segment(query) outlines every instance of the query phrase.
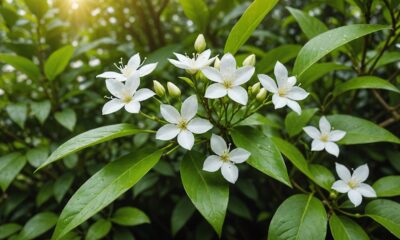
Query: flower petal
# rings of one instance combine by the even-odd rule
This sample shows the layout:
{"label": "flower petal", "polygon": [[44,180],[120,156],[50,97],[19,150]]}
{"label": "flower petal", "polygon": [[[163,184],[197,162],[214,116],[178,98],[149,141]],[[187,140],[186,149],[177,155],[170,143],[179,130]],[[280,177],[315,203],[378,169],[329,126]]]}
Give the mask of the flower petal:
{"label": "flower petal", "polygon": [[299,87],[296,86],[292,88],[291,89],[286,95],[287,98],[294,100],[302,100],[306,98],[309,94],[303,89]]}
{"label": "flower petal", "polygon": [[331,130],[331,126],[329,122],[326,118],[325,116],[322,116],[319,121],[319,125],[321,133],[329,133]]}
{"label": "flower petal", "polygon": [[119,99],[112,99],[105,104],[102,109],[102,114],[105,115],[115,112],[121,109],[124,105],[124,103]]}
{"label": "flower petal", "polygon": [[230,158],[230,162],[231,161],[235,163],[242,163],[244,162],[250,157],[251,153],[246,150],[242,148],[237,148],[233,150],[229,153]]}
{"label": "flower petal", "polygon": [[154,96],[155,94],[152,90],[145,88],[139,90],[134,94],[133,99],[135,101],[143,101],[148,99]]}
{"label": "flower petal", "polygon": [[238,177],[238,169],[233,163],[227,162],[229,163],[224,163],[221,168],[221,172],[223,176],[227,181],[231,183],[235,183],[237,181]]}
{"label": "flower petal", "polygon": [[268,91],[273,93],[277,93],[278,91],[278,89],[276,84],[274,80],[268,76],[264,74],[258,74],[258,78],[263,87]]}
{"label": "flower petal", "polygon": [[240,68],[235,71],[235,78],[233,81],[234,86],[237,86],[245,83],[249,81],[254,73],[255,72],[255,68],[250,66],[246,66]]}
{"label": "flower petal", "polygon": [[364,182],[368,177],[369,173],[369,169],[367,164],[364,164],[355,169],[352,175],[352,178],[361,183],[362,182]]}
{"label": "flower petal", "polygon": [[125,104],[125,109],[127,112],[134,113],[139,113],[140,109],[140,107],[141,107],[139,102],[133,101],[131,101],[127,104]]}
{"label": "flower petal", "polygon": [[286,68],[283,64],[278,61],[277,61],[274,69],[274,73],[278,83],[278,88],[284,87],[287,86],[288,76],[288,72]]}
{"label": "flower petal", "polygon": [[124,97],[125,89],[126,89],[124,84],[117,80],[113,79],[107,79],[106,82],[106,86],[109,92],[114,96],[121,99],[122,98]]}
{"label": "flower petal", "polygon": [[279,96],[276,92],[272,97],[272,101],[274,105],[275,109],[278,109],[283,107],[287,105],[287,99]]}
{"label": "flower petal", "polygon": [[210,142],[211,148],[214,153],[220,156],[226,151],[228,150],[227,145],[224,139],[220,136],[213,134],[212,134]]}
{"label": "flower petal", "polygon": [[199,118],[194,118],[189,123],[188,122],[187,129],[193,133],[197,134],[201,134],[206,132],[210,130],[213,126],[208,120]]}
{"label": "flower petal", "polygon": [[342,180],[337,180],[339,181],[334,182],[331,188],[337,191],[337,192],[344,193],[345,193],[351,190],[351,189],[346,182]]}
{"label": "flower petal", "polygon": [[375,190],[369,185],[364,183],[360,183],[360,186],[356,189],[362,196],[367,197],[377,197]]}
{"label": "flower petal", "polygon": [[246,105],[248,101],[248,96],[247,92],[243,87],[239,86],[236,86],[231,88],[226,92],[228,92],[228,96],[233,100],[238,103],[244,105]]}
{"label": "flower petal", "polygon": [[220,169],[224,162],[222,161],[221,160],[219,156],[215,155],[212,155],[207,157],[203,164],[203,170],[209,172],[214,172]]}
{"label": "flower petal", "polygon": [[297,80],[296,77],[292,76],[290,77],[288,77],[287,84],[288,87],[292,87],[296,84]]}
{"label": "flower petal", "polygon": [[354,190],[350,190],[348,193],[349,200],[353,203],[355,207],[359,206],[361,204],[362,200],[362,196],[358,191]]}
{"label": "flower petal", "polygon": [[299,104],[295,101],[289,99],[285,100],[287,101],[287,106],[290,108],[299,115],[301,115],[301,108]]}
{"label": "flower petal", "polygon": [[314,139],[312,142],[312,147],[311,151],[320,151],[324,149],[325,147],[325,143],[318,139]]}
{"label": "flower petal", "polygon": [[140,74],[140,77],[146,76],[147,75],[154,71],[156,68],[158,63],[150,63],[152,64],[148,64],[144,65],[138,70]]}
{"label": "flower petal", "polygon": [[175,124],[167,124],[158,129],[158,130],[156,134],[156,139],[161,140],[169,140],[174,138],[179,134],[180,130]]}
{"label": "flower petal", "polygon": [[339,156],[339,152],[340,152],[339,148],[337,144],[332,142],[326,142],[325,145],[325,150],[329,153],[337,157]]}
{"label": "flower petal", "polygon": [[201,68],[202,68],[211,64],[213,62],[211,61],[210,63],[209,59],[211,55],[211,51],[212,50],[208,49],[199,54],[196,60],[196,65]]}
{"label": "flower petal", "polygon": [[130,96],[132,96],[138,88],[140,84],[140,80],[139,75],[138,73],[134,73],[129,77],[128,77],[125,83],[125,87],[124,85],[125,91],[127,91]]}
{"label": "flower petal", "polygon": [[306,126],[308,127],[304,127],[303,129],[306,133],[307,135],[313,139],[319,139],[321,134],[319,130],[315,127],[311,126]]}
{"label": "flower petal", "polygon": [[173,107],[171,105],[161,104],[160,107],[161,114],[165,120],[171,123],[177,124],[181,118],[181,117],[178,111]]}
{"label": "flower petal", "polygon": [[224,82],[223,81],[222,77],[219,71],[216,69],[212,67],[206,67],[201,70],[205,77],[212,81],[220,83]]}
{"label": "flower petal", "polygon": [[181,116],[188,121],[194,117],[197,113],[198,109],[198,103],[196,95],[192,95],[183,102],[181,109]]}
{"label": "flower petal", "polygon": [[218,83],[214,83],[207,87],[205,95],[205,97],[211,99],[215,99],[223,97],[227,95],[227,90],[222,84]]}
{"label": "flower petal", "polygon": [[333,142],[341,140],[346,134],[346,132],[341,130],[334,130],[330,132],[329,137],[329,141],[335,141]]}
{"label": "flower petal", "polygon": [[190,131],[186,130],[182,130],[178,135],[178,137],[177,139],[180,146],[188,150],[191,150],[194,144],[194,136]]}
{"label": "flower petal", "polygon": [[178,58],[179,62],[186,63],[186,64],[192,61],[192,59],[182,54],[176,53],[173,54],[177,57],[177,60]]}
{"label": "flower petal", "polygon": [[337,163],[335,165],[336,171],[340,179],[346,182],[348,182],[351,178],[351,174],[348,168],[341,164]]}
{"label": "flower petal", "polygon": [[96,76],[97,78],[101,78],[114,79],[121,81],[125,81],[126,78],[121,74],[116,72],[105,72],[101,74]]}
{"label": "flower petal", "polygon": [[136,70],[139,68],[140,64],[140,54],[138,53],[134,55],[129,59],[127,66],[129,69]]}
{"label": "flower petal", "polygon": [[172,59],[168,59],[168,61],[176,67],[182,69],[188,69],[192,68],[185,62],[182,62]]}
{"label": "flower petal", "polygon": [[236,61],[232,54],[228,53],[222,57],[220,65],[220,71],[222,76],[231,76],[236,70]]}

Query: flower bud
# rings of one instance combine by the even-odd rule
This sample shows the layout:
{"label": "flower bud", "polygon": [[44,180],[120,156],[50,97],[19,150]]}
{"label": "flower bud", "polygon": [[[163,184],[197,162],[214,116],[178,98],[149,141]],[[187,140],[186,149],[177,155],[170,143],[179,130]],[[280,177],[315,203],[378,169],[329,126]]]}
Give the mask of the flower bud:
{"label": "flower bud", "polygon": [[195,41],[194,46],[195,50],[199,53],[204,51],[206,47],[206,42],[203,34],[199,34]]}
{"label": "flower bud", "polygon": [[220,60],[217,56],[214,61],[214,68],[219,69],[220,67]]}
{"label": "flower bud", "polygon": [[255,54],[252,54],[250,55],[244,60],[242,64],[244,65],[242,66],[254,66],[256,62],[256,59]]}
{"label": "flower bud", "polygon": [[261,102],[265,100],[267,95],[267,92],[265,88],[261,88],[257,95],[256,96],[256,100]]}
{"label": "flower bud", "polygon": [[162,85],[161,83],[156,80],[153,80],[153,86],[154,90],[157,95],[157,96],[162,97],[165,95],[165,89]]}
{"label": "flower bud", "polygon": [[336,192],[332,191],[331,191],[329,196],[331,200],[332,199],[336,199],[337,197],[337,196]]}
{"label": "flower bud", "polygon": [[170,82],[168,82],[167,85],[168,92],[171,97],[177,97],[181,96],[181,90],[174,84]]}
{"label": "flower bud", "polygon": [[258,94],[260,90],[261,86],[261,83],[259,82],[255,83],[251,88],[251,93],[254,95]]}

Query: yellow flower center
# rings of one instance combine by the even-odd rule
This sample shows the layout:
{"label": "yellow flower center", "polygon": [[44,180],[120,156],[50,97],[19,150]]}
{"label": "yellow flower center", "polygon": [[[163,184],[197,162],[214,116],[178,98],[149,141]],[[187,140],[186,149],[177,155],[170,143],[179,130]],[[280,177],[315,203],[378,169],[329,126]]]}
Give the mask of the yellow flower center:
{"label": "yellow flower center", "polygon": [[328,142],[329,140],[329,135],[324,133],[323,133],[320,138],[320,140],[324,142]]}
{"label": "yellow flower center", "polygon": [[222,161],[227,162],[231,161],[230,160],[229,152],[225,151],[220,157]]}
{"label": "yellow flower center", "polygon": [[188,122],[186,120],[182,119],[178,122],[177,127],[183,130],[187,129]]}
{"label": "yellow flower center", "polygon": [[132,101],[132,96],[126,96],[121,100],[125,103],[128,103]]}
{"label": "yellow flower center", "polygon": [[227,89],[231,88],[233,85],[232,81],[228,80],[224,80],[223,83],[224,87]]}
{"label": "yellow flower center", "polygon": [[352,189],[357,188],[359,185],[359,183],[353,180],[351,180],[348,182],[348,186]]}
{"label": "yellow flower center", "polygon": [[286,96],[287,92],[287,89],[285,88],[279,88],[278,90],[278,94],[281,98],[282,97]]}

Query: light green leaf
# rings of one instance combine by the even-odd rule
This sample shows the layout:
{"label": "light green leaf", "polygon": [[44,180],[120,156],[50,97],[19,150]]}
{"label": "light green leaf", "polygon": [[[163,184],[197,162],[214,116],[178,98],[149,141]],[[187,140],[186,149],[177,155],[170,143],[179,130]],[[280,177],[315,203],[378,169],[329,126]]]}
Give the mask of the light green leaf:
{"label": "light green leaf", "polygon": [[400,139],[385,129],[367,120],[347,115],[332,115],[328,117],[329,121],[334,129],[346,131],[346,136],[338,143],[345,144],[358,144],[380,142],[390,142],[400,144]]}
{"label": "light green leaf", "polygon": [[71,131],[74,129],[77,119],[75,111],[69,108],[66,109],[60,112],[56,112],[54,116],[58,123],[59,123],[64,127]]}
{"label": "light green leaf", "polygon": [[202,164],[206,157],[197,152],[192,151],[187,153],[182,161],[180,169],[181,177],[184,188],[188,196],[196,208],[211,225],[220,237],[226,213],[229,197],[229,187],[228,182],[224,180],[220,174],[216,173],[210,173],[202,170]]}
{"label": "light green leaf", "polygon": [[285,121],[285,127],[290,137],[292,137],[302,132],[302,130],[311,119],[318,110],[317,108],[313,108],[309,109],[306,109],[302,111],[301,116],[294,112],[291,112],[286,116]]}
{"label": "light green leaf", "polygon": [[194,22],[194,23],[198,28],[199,32],[204,32],[208,23],[209,13],[208,7],[207,7],[206,3],[202,0],[179,0],[179,1],[182,6],[184,12],[187,17]]}
{"label": "light green leaf", "polygon": [[110,221],[103,219],[98,219],[94,224],[89,227],[88,232],[85,238],[87,240],[96,240],[101,239],[107,235],[110,232],[112,225]]}
{"label": "light green leaf", "polygon": [[309,86],[314,82],[319,79],[323,77],[330,72],[340,70],[350,70],[351,68],[347,66],[341,65],[332,62],[328,62],[326,63],[318,63],[314,64],[303,73],[298,79],[298,80],[302,85],[303,86]]}
{"label": "light green leaf", "polygon": [[234,26],[231,31],[226,42],[224,52],[227,53],[235,54],[239,49],[249,38],[257,27],[274,6],[277,4],[278,0],[271,0],[267,1],[263,0],[254,0],[246,10],[238,21]]}
{"label": "light green leaf", "polygon": [[25,240],[34,239],[39,236],[43,234],[52,228],[56,223],[57,219],[57,215],[51,212],[43,212],[35,215],[35,216],[28,220],[28,221],[24,226],[22,230],[19,234],[17,238],[19,240]]}
{"label": "light green leaf", "polygon": [[4,20],[8,28],[11,29],[15,24],[18,20],[19,16],[16,12],[16,11],[8,7],[6,7],[0,6],[0,14]]}
{"label": "light green leaf", "polygon": [[14,223],[8,223],[0,226],[0,239],[4,239],[18,232],[22,227],[21,225]]}
{"label": "light green leaf", "polygon": [[285,184],[291,188],[291,184],[288,175],[286,167],[283,159],[278,149],[275,145],[271,140],[271,138],[266,136],[262,133],[254,129],[248,128],[239,128],[234,130],[231,134],[234,142],[237,146],[245,149],[251,153],[250,158],[245,162],[253,167],[259,170],[269,176]]}
{"label": "light green leaf", "polygon": [[47,0],[25,0],[25,2],[27,6],[31,12],[32,13],[37,16],[38,19],[40,19],[45,15],[48,10],[49,6],[48,5]]}
{"label": "light green leaf", "polygon": [[31,80],[36,81],[40,78],[40,72],[38,67],[30,60],[24,57],[8,54],[0,54],[0,61],[10,65],[12,66],[19,71],[27,75]]}
{"label": "light green leaf", "polygon": [[195,208],[188,198],[186,197],[182,197],[175,207],[172,213],[171,218],[171,231],[173,236],[175,236],[178,231],[183,227],[193,214],[195,210]]}
{"label": "light green leaf", "polygon": [[266,125],[275,128],[280,128],[280,125],[276,123],[259,113],[254,113],[247,118],[238,123],[239,126],[249,126]]}
{"label": "light green leaf", "polygon": [[387,197],[400,196],[400,176],[387,176],[382,178],[381,178],[375,182],[372,186],[376,192],[378,197]]}
{"label": "light green leaf", "polygon": [[394,235],[398,238],[400,238],[400,204],[396,202],[389,200],[382,199],[378,199],[371,202],[366,205],[365,211],[366,215],[374,220],[380,224],[388,230]]}
{"label": "light green leaf", "polygon": [[283,45],[270,50],[256,63],[256,68],[258,73],[268,73],[272,71],[277,61],[279,61],[283,64],[287,62],[296,57],[302,46],[293,44],[286,44],[288,45]]}
{"label": "light green leaf", "polygon": [[38,167],[39,166],[46,161],[47,157],[48,157],[49,151],[48,147],[44,146],[40,146],[42,147],[37,147],[29,150],[26,154],[27,159],[30,164],[34,167]]}
{"label": "light green leaf", "polygon": [[36,171],[44,167],[53,162],[65,157],[66,156],[91,146],[117,138],[125,136],[132,135],[138,133],[148,132],[149,131],[136,129],[133,125],[129,124],[115,124],[94,129],[83,133],[74,137],[63,144],[54,151],[50,156],[45,163],[40,166]]}
{"label": "light green leaf", "polygon": [[117,209],[117,210],[113,215],[111,219],[111,221],[123,226],[134,226],[146,223],[150,223],[150,219],[148,217],[144,212],[139,209],[131,207],[124,207]]}
{"label": "light green leaf", "polygon": [[40,207],[44,203],[50,199],[53,195],[53,182],[48,182],[46,183],[40,187],[40,189],[37,195],[35,200],[36,202],[36,206]]}
{"label": "light green leaf", "polygon": [[46,100],[45,101],[37,102],[32,102],[31,104],[31,108],[32,112],[37,119],[38,119],[41,124],[43,124],[49,115],[51,109],[51,105],[50,101]]}
{"label": "light green leaf", "polygon": [[57,240],[101,210],[133,186],[157,163],[161,156],[163,150],[148,149],[144,148],[125,156],[108,164],[83,184],[75,193],[67,203],[60,216],[54,233],[52,239]]}
{"label": "light green leaf", "polygon": [[355,222],[349,218],[344,216],[338,216],[334,213],[333,213],[330,218],[329,223],[331,232],[335,240],[369,240],[369,238],[365,231]]}
{"label": "light green leaf", "polygon": [[22,170],[26,163],[26,157],[18,153],[11,153],[0,158],[0,185],[1,189],[5,192],[13,180],[21,170]]}
{"label": "light green leaf", "polygon": [[[376,68],[392,63],[394,63],[400,61],[400,52],[388,52],[386,51],[378,61],[375,67]],[[374,61],[371,61],[371,65],[372,63]]]}
{"label": "light green leaf", "polygon": [[58,75],[64,71],[73,55],[74,51],[74,47],[68,45],[59,49],[52,53],[45,63],[44,69],[47,77],[50,81],[54,80]]}
{"label": "light green leaf", "polygon": [[271,223],[269,227],[268,240],[325,240],[327,228],[327,216],[323,204],[316,198],[311,195],[300,194],[289,197],[281,204],[272,218]]}
{"label": "light green leaf", "polygon": [[23,129],[25,124],[25,123],[27,117],[28,107],[26,103],[21,102],[19,103],[13,103],[9,104],[6,108],[6,110],[12,121],[14,121],[17,125]]}
{"label": "light green leaf", "polygon": [[64,197],[67,192],[70,188],[73,183],[75,176],[71,173],[66,173],[59,178],[58,178],[53,187],[53,191],[52,191],[56,200],[60,203]]}
{"label": "light green leaf", "polygon": [[323,57],[332,51],[341,46],[353,40],[374,32],[385,29],[389,29],[389,27],[381,25],[363,24],[356,24],[352,25],[349,25],[330,30],[319,35],[315,37],[308,41],[300,51],[296,59],[293,71],[294,75],[300,76],[311,66]]}
{"label": "light green leaf", "polygon": [[299,24],[301,29],[309,39],[310,39],[324,32],[328,31],[328,29],[326,25],[318,19],[314,17],[309,15],[302,11],[294,8],[287,7],[287,8]]}
{"label": "light green leaf", "polygon": [[400,90],[398,89],[392,84],[388,81],[374,76],[364,76],[360,77],[354,78],[343,83],[335,87],[335,88],[332,95],[337,96],[351,90],[360,89],[382,89],[392,91],[399,93],[400,93]]}
{"label": "light green leaf", "polygon": [[324,166],[317,164],[311,164],[309,165],[309,169],[311,172],[313,181],[318,185],[328,191],[331,191],[331,187],[335,180],[335,178],[331,171],[327,168]]}

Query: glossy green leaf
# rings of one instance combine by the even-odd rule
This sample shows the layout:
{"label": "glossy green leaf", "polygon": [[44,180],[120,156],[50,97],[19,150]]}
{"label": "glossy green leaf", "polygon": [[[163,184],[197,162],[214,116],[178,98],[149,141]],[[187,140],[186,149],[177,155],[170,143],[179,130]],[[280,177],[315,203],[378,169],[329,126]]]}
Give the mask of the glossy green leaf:
{"label": "glossy green leaf", "polygon": [[259,113],[255,113],[251,115],[250,116],[237,124],[240,126],[249,126],[266,125],[275,128],[280,128],[280,125],[274,122],[268,118],[263,115]]}
{"label": "glossy green leaf", "polygon": [[3,191],[6,191],[8,187],[11,183],[13,180],[26,164],[26,157],[18,153],[11,153],[0,158],[0,186]]}
{"label": "glossy green leaf", "polygon": [[312,178],[315,183],[326,190],[329,191],[331,190],[331,187],[335,180],[335,178],[333,174],[329,169],[324,166],[317,164],[310,164],[309,166],[309,170],[310,170],[313,177]]}
{"label": "glossy green leaf", "polygon": [[311,16],[300,10],[293,8],[287,7],[287,8],[291,14],[296,20],[299,24],[301,29],[307,37],[308,38],[310,39],[328,30],[327,26],[315,17]]}
{"label": "glossy green leaf", "polygon": [[333,213],[330,218],[329,223],[330,229],[333,236],[334,240],[369,240],[369,238],[366,232],[355,222],[349,218],[345,216],[339,216],[334,213]]}
{"label": "glossy green leaf", "polygon": [[182,161],[180,168],[181,177],[184,188],[188,196],[196,208],[211,225],[220,237],[227,209],[229,197],[229,187],[228,182],[224,180],[218,172],[214,173],[210,173],[202,170],[202,165],[206,157],[206,156],[197,152],[192,151],[187,153]]}
{"label": "glossy green leaf", "polygon": [[180,3],[186,16],[194,22],[194,23],[198,28],[199,32],[203,32],[208,24],[209,12],[208,8],[206,4],[203,0],[179,0]]}
{"label": "glossy green leaf", "polygon": [[51,104],[49,100],[44,100],[46,101],[36,102],[32,102],[31,105],[31,110],[34,115],[39,121],[42,125],[48,117],[50,113],[51,109]]}
{"label": "glossy green leaf", "polygon": [[400,90],[388,81],[374,76],[364,76],[360,77],[354,78],[343,83],[339,85],[334,89],[333,94],[336,96],[344,93],[351,90],[360,89],[382,89],[400,93]]}
{"label": "glossy green leaf", "polygon": [[330,30],[319,35],[315,37],[308,41],[300,51],[296,59],[293,71],[294,75],[300,76],[311,66],[326,55],[337,48],[353,40],[374,32],[385,29],[390,29],[386,26],[367,24],[355,24],[353,25],[344,26],[334,29]]}
{"label": "glossy green leaf", "polygon": [[[395,63],[399,61],[400,61],[400,52],[397,51],[391,52],[386,51],[378,61],[375,67],[376,68],[383,66],[384,66],[391,63]],[[373,62],[372,60],[371,63]]]}
{"label": "glossy green leaf", "polygon": [[286,116],[285,121],[285,127],[290,137],[292,137],[302,132],[303,131],[303,127],[305,127],[314,115],[318,110],[317,108],[309,108],[311,109],[306,109],[301,112],[301,116],[294,112],[291,112]]}
{"label": "glossy green leaf", "polygon": [[40,146],[42,147],[38,147],[28,150],[28,152],[26,154],[27,159],[30,164],[34,167],[38,167],[43,163],[45,162],[48,156],[49,152],[49,151],[48,147],[44,146]]}
{"label": "glossy green leaf", "polygon": [[0,61],[9,64],[19,71],[25,74],[31,79],[36,82],[40,77],[40,72],[38,67],[30,60],[24,57],[8,54],[0,54]]}
{"label": "glossy green leaf", "polygon": [[248,220],[252,220],[252,216],[250,211],[248,207],[246,205],[240,198],[233,196],[231,196],[229,200],[228,208],[228,212],[230,212],[238,216]]}
{"label": "glossy green leaf", "polygon": [[34,239],[39,236],[50,230],[56,223],[57,219],[57,215],[51,212],[43,212],[37,214],[27,221],[22,230],[19,234],[17,238],[19,240],[25,240]]}
{"label": "glossy green leaf", "polygon": [[47,0],[25,0],[25,2],[30,11],[40,19],[45,15],[48,10],[49,6],[48,5]]}
{"label": "glossy green leaf", "polygon": [[270,137],[265,136],[262,132],[249,128],[239,128],[232,131],[232,137],[235,144],[237,146],[245,149],[251,153],[250,158],[245,162],[253,167],[259,170],[269,176],[285,184],[291,188],[291,184],[288,175],[286,167],[283,159],[278,149],[272,141]]}
{"label": "glossy green leaf", "polygon": [[381,178],[375,182],[372,186],[376,192],[378,197],[387,197],[400,196],[400,176],[387,176],[382,178]]}
{"label": "glossy green leaf", "polygon": [[235,54],[244,43],[249,39],[253,32],[262,21],[272,8],[277,4],[278,0],[271,0],[267,1],[263,0],[254,0],[246,10],[238,21],[234,26],[231,31],[226,42],[224,52],[227,53]]}
{"label": "glossy green leaf", "polygon": [[39,207],[41,206],[53,196],[53,182],[48,182],[46,183],[40,187],[38,194],[36,196],[36,206]]}
{"label": "glossy green leaf", "polygon": [[52,53],[45,63],[44,69],[47,77],[50,81],[54,80],[58,75],[64,71],[73,55],[74,51],[74,47],[68,45],[59,49]]}
{"label": "glossy green leaf", "polygon": [[174,236],[175,236],[178,231],[184,226],[193,214],[195,210],[195,208],[188,198],[187,197],[183,197],[177,204],[174,209],[171,216],[171,231]]}
{"label": "glossy green leaf", "polygon": [[150,219],[149,218],[144,212],[139,209],[131,207],[123,207],[116,210],[111,219],[111,221],[120,225],[125,226],[134,226],[146,223],[150,223]]}
{"label": "glossy green leaf", "polygon": [[9,223],[1,225],[0,226],[0,239],[4,239],[18,232],[22,227],[21,225],[14,223]]}
{"label": "glossy green leaf", "polygon": [[6,108],[6,110],[12,121],[14,121],[17,125],[23,129],[25,125],[25,123],[27,116],[28,108],[27,104],[23,102],[18,102],[20,103],[13,103],[9,104]]}
{"label": "glossy green leaf", "polygon": [[390,142],[400,144],[400,139],[385,129],[367,120],[347,115],[342,115],[334,115],[328,116],[328,119],[331,124],[333,128],[340,130],[346,131],[346,136],[339,142],[342,144],[358,144],[380,142]]}
{"label": "glossy green leaf", "polygon": [[91,146],[117,138],[125,136],[132,135],[137,133],[148,132],[145,130],[141,130],[134,128],[134,126],[130,124],[114,124],[116,125],[111,125],[97,128],[83,133],[74,137],[63,144],[54,151],[50,156],[45,163],[40,166],[37,170],[41,169],[49,164],[62,158],[68,155],[76,152]]}
{"label": "glossy green leaf", "polygon": [[71,173],[65,173],[59,178],[57,180],[54,184],[52,191],[57,202],[61,202],[67,192],[70,188],[73,183],[75,176]]}
{"label": "glossy green leaf", "polygon": [[275,48],[270,50],[258,61],[257,60],[256,66],[257,72],[262,73],[268,73],[272,71],[277,61],[279,61],[283,64],[287,62],[296,57],[301,48],[301,46],[299,45],[291,44],[287,44]]}
{"label": "glossy green leaf", "polygon": [[71,131],[74,129],[77,119],[75,111],[69,108],[60,112],[56,112],[54,116],[58,123],[59,123],[64,127]]}
{"label": "glossy green leaf", "polygon": [[382,199],[378,199],[368,203],[365,209],[365,214],[372,219],[380,224],[388,230],[394,235],[398,238],[400,238],[400,204],[396,202],[389,200]]}
{"label": "glossy green leaf", "polygon": [[57,240],[101,210],[129,189],[135,184],[157,163],[161,156],[163,150],[149,149],[145,148],[132,153],[112,162],[108,164],[83,184],[75,193],[71,198],[61,213],[54,233],[52,239]]}
{"label": "glossy green leaf", "polygon": [[98,219],[94,224],[89,227],[87,234],[85,238],[87,240],[96,240],[104,238],[110,231],[112,226],[111,222],[107,220],[103,219]]}
{"label": "glossy green leaf", "polygon": [[351,68],[347,66],[342,65],[331,62],[326,62],[328,63],[318,63],[314,64],[303,73],[298,79],[298,80],[302,85],[303,86],[309,86],[313,83],[327,74],[333,71],[342,70],[351,70]]}
{"label": "glossy green leaf", "polygon": [[323,204],[316,198],[312,195],[298,194],[299,195],[294,195],[285,200],[278,208],[271,221],[268,234],[268,240],[325,240],[327,229],[327,216]]}

